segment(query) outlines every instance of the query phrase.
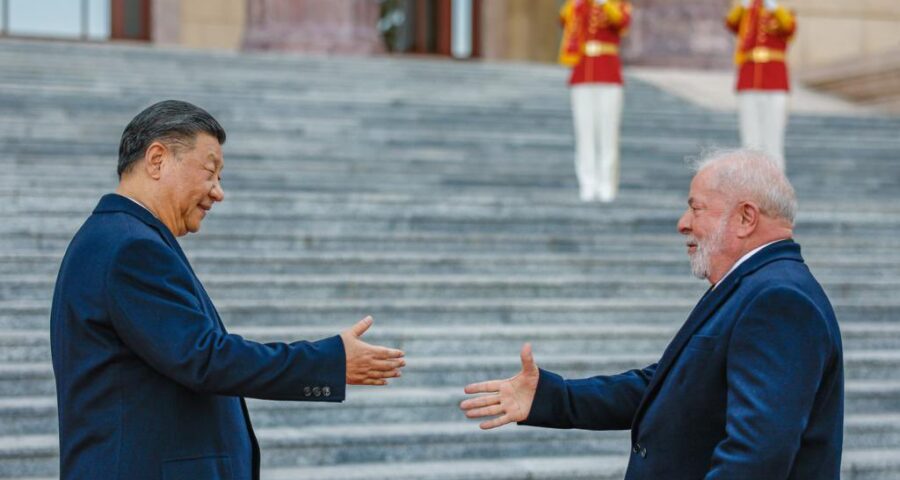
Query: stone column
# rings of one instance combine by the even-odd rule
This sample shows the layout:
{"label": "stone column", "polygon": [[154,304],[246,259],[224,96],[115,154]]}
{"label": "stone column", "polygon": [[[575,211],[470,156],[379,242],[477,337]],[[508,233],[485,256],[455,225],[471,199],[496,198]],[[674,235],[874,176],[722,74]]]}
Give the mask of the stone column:
{"label": "stone column", "polygon": [[386,50],[377,26],[380,16],[380,6],[376,0],[248,0],[247,20],[243,44],[244,49],[368,55],[381,53]]}
{"label": "stone column", "polygon": [[628,65],[646,65],[689,68],[727,68],[731,65],[734,42],[732,35],[725,27],[724,20],[733,0],[633,0],[634,12],[631,30],[623,45],[623,61]]}
{"label": "stone column", "polygon": [[481,30],[482,54],[485,59],[499,59],[523,61],[534,61],[551,63],[556,61],[561,32],[558,13],[560,6],[560,0],[486,0],[481,3]]}
{"label": "stone column", "polygon": [[181,20],[180,16],[181,8],[181,0],[156,0],[151,2],[152,14],[151,26],[152,30],[151,39],[155,44],[168,46],[180,44],[181,26]]}

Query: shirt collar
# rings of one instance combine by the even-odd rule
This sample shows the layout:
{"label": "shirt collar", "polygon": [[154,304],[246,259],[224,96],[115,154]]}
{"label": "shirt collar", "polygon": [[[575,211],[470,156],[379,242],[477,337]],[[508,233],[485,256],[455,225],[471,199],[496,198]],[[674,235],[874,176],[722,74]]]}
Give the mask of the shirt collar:
{"label": "shirt collar", "polygon": [[137,200],[129,196],[123,194],[119,194],[129,200],[133,202],[141,207],[158,219],[158,217],[147,207],[143,204]]}
{"label": "shirt collar", "polygon": [[744,255],[734,263],[727,273],[712,287],[712,291],[735,270],[743,263],[761,250],[766,247],[782,240],[776,240],[760,246],[752,250]]}

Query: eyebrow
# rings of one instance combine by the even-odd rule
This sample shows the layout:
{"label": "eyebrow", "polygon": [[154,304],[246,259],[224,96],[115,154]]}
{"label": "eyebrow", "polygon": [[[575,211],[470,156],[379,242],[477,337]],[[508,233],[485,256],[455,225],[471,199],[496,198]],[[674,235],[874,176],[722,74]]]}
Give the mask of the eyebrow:
{"label": "eyebrow", "polygon": [[224,169],[224,166],[222,160],[217,156],[213,153],[209,153],[208,155],[208,159],[212,160],[216,166],[220,168],[220,169]]}

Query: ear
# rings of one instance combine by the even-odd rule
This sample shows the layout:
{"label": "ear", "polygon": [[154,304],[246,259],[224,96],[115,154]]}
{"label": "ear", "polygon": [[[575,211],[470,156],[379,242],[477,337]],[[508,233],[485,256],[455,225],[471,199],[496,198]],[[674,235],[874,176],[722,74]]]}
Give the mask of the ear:
{"label": "ear", "polygon": [[146,164],[146,170],[149,176],[155,180],[159,180],[161,176],[162,165],[171,152],[162,142],[153,142],[146,150],[145,154]]}
{"label": "ear", "polygon": [[759,207],[753,202],[744,201],[744,202],[739,203],[737,210],[739,216],[738,235],[739,238],[746,238],[753,234],[753,233],[759,225],[761,213]]}

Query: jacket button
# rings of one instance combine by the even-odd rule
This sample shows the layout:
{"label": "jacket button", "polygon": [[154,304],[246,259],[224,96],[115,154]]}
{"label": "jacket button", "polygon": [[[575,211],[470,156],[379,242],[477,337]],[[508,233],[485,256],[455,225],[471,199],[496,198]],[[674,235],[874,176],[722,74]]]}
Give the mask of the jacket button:
{"label": "jacket button", "polygon": [[307,397],[311,396],[311,388],[308,386],[307,386],[303,388],[303,393],[305,397]]}
{"label": "jacket button", "polygon": [[329,397],[331,394],[331,392],[330,387],[326,386],[322,388],[322,393],[325,397]]}
{"label": "jacket button", "polygon": [[647,454],[647,452],[646,448],[641,448],[640,454],[642,458],[646,458]]}
{"label": "jacket button", "polygon": [[639,443],[636,443],[633,447],[632,452],[638,454],[641,448]]}
{"label": "jacket button", "polygon": [[313,395],[316,397],[320,397],[322,393],[321,388],[317,386],[316,386],[312,388],[313,392]]}

